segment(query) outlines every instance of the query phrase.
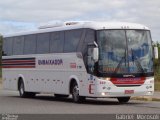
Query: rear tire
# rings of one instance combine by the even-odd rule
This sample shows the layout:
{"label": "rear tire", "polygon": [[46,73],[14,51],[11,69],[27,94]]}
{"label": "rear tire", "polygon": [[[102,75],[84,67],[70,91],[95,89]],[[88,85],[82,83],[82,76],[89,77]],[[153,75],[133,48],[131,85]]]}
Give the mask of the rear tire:
{"label": "rear tire", "polygon": [[27,93],[25,91],[24,83],[21,79],[20,81],[19,86],[19,94],[21,98],[25,98],[27,95]]}
{"label": "rear tire", "polygon": [[72,96],[73,102],[78,103],[80,103],[86,100],[84,99],[87,98],[83,96],[79,96],[79,88],[77,83],[75,81],[72,86],[71,92]]}
{"label": "rear tire", "polygon": [[21,79],[19,85],[18,91],[19,89],[19,94],[21,98],[34,97],[35,97],[36,93],[30,92],[25,92],[25,88],[24,83]]}
{"label": "rear tire", "polygon": [[127,103],[130,99],[130,97],[119,97],[117,98],[119,102],[120,103]]}

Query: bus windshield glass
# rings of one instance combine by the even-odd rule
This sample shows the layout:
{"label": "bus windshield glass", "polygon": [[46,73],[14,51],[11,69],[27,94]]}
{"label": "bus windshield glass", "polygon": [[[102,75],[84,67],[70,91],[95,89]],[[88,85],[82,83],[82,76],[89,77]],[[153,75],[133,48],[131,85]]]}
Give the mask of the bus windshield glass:
{"label": "bus windshield glass", "polygon": [[97,32],[97,41],[99,48],[100,55],[99,58],[98,67],[98,71],[101,73],[117,74],[132,73],[146,73],[153,72],[153,64],[152,49],[151,40],[150,31],[146,30],[101,30]]}

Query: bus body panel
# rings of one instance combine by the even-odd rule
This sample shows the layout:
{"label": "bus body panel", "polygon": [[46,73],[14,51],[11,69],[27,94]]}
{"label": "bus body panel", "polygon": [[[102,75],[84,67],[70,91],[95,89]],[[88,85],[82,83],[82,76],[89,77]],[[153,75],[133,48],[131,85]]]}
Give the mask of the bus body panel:
{"label": "bus body panel", "polygon": [[[106,81],[102,79],[97,80],[99,81],[96,86],[97,86],[97,97],[102,97],[100,96],[106,97],[104,96],[110,97],[114,97],[129,96],[138,96],[149,95],[153,95],[154,91],[154,77],[148,77],[150,78],[146,78],[145,83],[139,86],[122,87],[118,87],[115,85],[110,81]],[[102,82],[102,81],[106,84],[100,84],[100,81]],[[131,91],[127,93],[125,91]],[[105,93],[105,95],[102,95],[102,93]]]}
{"label": "bus body panel", "polygon": [[[3,49],[4,54],[2,58],[2,66],[3,88],[11,90],[18,90],[18,82],[21,78],[24,83],[26,92],[63,94],[68,95],[70,94],[70,84],[73,79],[77,82],[79,89],[79,96],[96,97],[118,97],[131,96],[152,95],[154,91],[154,76],[145,77],[144,83],[138,86],[117,87],[110,79],[112,78],[98,77],[89,71],[87,60],[88,50],[89,45],[94,45],[97,41],[97,36],[96,32],[102,30],[121,30],[125,31],[126,36],[126,30],[145,30],[149,31],[149,29],[145,26],[137,24],[123,23],[107,23],[87,22],[68,26],[64,26],[28,32],[20,33],[12,35],[6,35],[6,45]],[[71,46],[76,48],[73,52],[69,52],[70,50],[65,51],[64,49],[66,44],[71,45],[68,43],[70,39],[77,42],[75,46]],[[38,43],[40,51],[45,43],[44,40],[48,41],[48,45],[46,48],[48,52],[45,51],[43,54],[39,54],[38,50],[36,49]],[[31,43],[31,48],[28,45],[28,49],[24,49],[21,45],[21,41],[23,44],[27,41],[24,40],[28,40],[28,44]],[[114,58],[110,51],[110,60],[114,61],[118,60],[118,62],[123,61],[123,59],[119,60],[121,58]],[[20,45],[21,50],[17,49],[14,45],[14,40]],[[135,54],[140,49],[133,51]],[[28,54],[28,51],[33,52],[32,54]],[[134,55],[132,55],[133,63],[134,61]],[[33,47],[32,45],[33,43],[36,47]],[[76,41],[77,38],[80,41]],[[42,42],[38,42],[39,39]],[[56,42],[54,44],[52,43],[50,42]],[[14,55],[18,53],[20,55]],[[32,41],[37,41],[35,42],[32,43]],[[62,41],[58,43],[57,41]],[[57,47],[55,44],[58,44]],[[15,48],[15,51],[12,50]],[[77,33],[73,32],[77,31]],[[153,56],[149,56],[150,58]]]}
{"label": "bus body panel", "polygon": [[[45,93],[49,93],[64,94],[69,95],[70,93],[69,91],[71,79],[75,79],[79,85],[80,93],[81,96],[96,97],[108,97],[129,96],[135,96],[148,95],[152,95],[154,91],[154,78],[152,77],[146,78],[145,82],[143,85],[136,87],[118,87],[114,85],[111,81],[107,81],[103,79],[100,79],[95,76],[88,74],[87,73],[85,69],[79,70],[75,68],[70,68],[66,69],[65,67],[60,70],[52,69],[50,68],[51,66],[47,69],[41,68],[42,67],[37,67],[33,69],[25,69],[19,68],[15,69],[15,68],[11,69],[7,69],[7,68],[3,69],[3,86],[5,89],[14,90],[18,90],[18,79],[21,77],[23,79],[25,86],[25,90],[28,92]],[[70,58],[72,58],[72,60],[71,59],[65,60],[63,59],[67,59],[64,57],[61,58],[65,61],[72,61],[73,60],[73,56],[76,56],[76,54],[72,55],[70,53]],[[125,94],[124,91],[127,90],[132,90],[135,92],[131,94]],[[44,57],[42,56],[36,58],[48,59],[45,54]],[[55,57],[54,58],[52,54],[52,59],[57,58],[57,56]],[[63,63],[65,63],[62,65],[67,66],[64,61]],[[83,64],[82,60],[79,64]],[[84,64],[82,68],[86,68],[84,66]],[[102,93],[106,93],[103,96]]]}
{"label": "bus body panel", "polygon": [[[83,62],[82,58],[77,58],[77,53],[68,53],[60,54],[62,53],[58,54],[54,54],[36,55],[35,58],[35,66],[32,67],[34,68],[27,68],[27,66],[22,66],[25,68],[18,68],[23,65],[16,66],[12,65],[8,66],[4,66],[3,71],[3,85],[5,89],[16,90],[18,89],[18,80],[21,76],[25,84],[25,89],[26,91],[39,92],[52,92],[62,94],[69,94],[69,84],[71,80],[72,79],[73,79],[77,80],[80,85],[79,79],[85,81],[85,77],[82,77],[87,73]],[[10,62],[17,62],[13,60],[15,59],[14,58],[24,59],[25,58],[30,58],[34,56],[23,55],[25,56],[22,56],[3,57],[3,61],[10,59],[9,63]]]}
{"label": "bus body panel", "polygon": [[[101,79],[97,77],[87,73],[82,59],[78,58],[76,53],[67,53],[63,54],[54,54],[36,55],[35,60],[35,68],[4,68],[3,71],[3,86],[5,89],[14,90],[18,90],[18,80],[20,77],[23,79],[25,86],[25,90],[28,92],[45,93],[49,93],[64,94],[69,95],[70,93],[70,83],[71,79],[75,79],[77,82],[79,86],[80,94],[81,96],[96,97],[106,97],[127,96],[152,95],[154,90],[154,78],[152,77],[146,78],[145,82],[143,85],[134,87],[118,87],[115,85],[110,81],[104,80],[102,77]],[[3,60],[7,59],[20,58],[25,58],[34,57],[26,55],[25,56],[21,56],[3,57]],[[135,93],[128,94],[124,94],[125,90],[133,90],[134,92]],[[55,59],[56,60],[59,60],[56,64]],[[149,95],[148,92],[152,92]],[[103,96],[102,93],[106,93]],[[55,63],[51,63],[54,61],[55,62]],[[48,60],[52,60],[52,62],[50,61]]]}

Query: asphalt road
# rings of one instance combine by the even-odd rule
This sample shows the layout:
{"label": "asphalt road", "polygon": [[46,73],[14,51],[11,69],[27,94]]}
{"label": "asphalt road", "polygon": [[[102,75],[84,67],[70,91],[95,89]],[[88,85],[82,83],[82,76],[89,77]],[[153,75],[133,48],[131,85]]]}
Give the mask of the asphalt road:
{"label": "asphalt road", "polygon": [[107,98],[109,99],[89,99],[84,103],[80,104],[72,103],[72,99],[71,98],[59,99],[54,98],[54,96],[50,95],[39,95],[34,98],[20,98],[18,92],[0,90],[0,113],[21,114],[70,114],[108,114],[112,113],[121,114],[127,114],[136,113],[141,114],[141,113],[145,114],[150,113],[156,114],[156,113],[160,114],[160,102],[151,102],[137,101],[131,100],[129,103],[125,104],[119,104],[117,100],[115,99]]}

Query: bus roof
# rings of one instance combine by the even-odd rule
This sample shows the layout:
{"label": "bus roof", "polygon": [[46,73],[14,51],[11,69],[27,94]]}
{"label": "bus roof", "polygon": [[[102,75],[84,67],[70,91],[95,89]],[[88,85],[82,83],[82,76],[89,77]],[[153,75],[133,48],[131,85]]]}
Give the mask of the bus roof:
{"label": "bus roof", "polygon": [[40,26],[39,29],[32,31],[21,32],[12,34],[4,35],[4,37],[8,37],[17,36],[33,34],[40,33],[50,32],[57,31],[69,30],[83,28],[87,28],[96,30],[109,29],[136,29],[145,30],[149,30],[149,28],[141,24],[134,23],[122,22],[103,22],[87,21],[71,21],[69,22],[59,23],[54,25],[52,24],[53,25],[48,25],[47,23],[46,27],[44,24],[44,26]]}

